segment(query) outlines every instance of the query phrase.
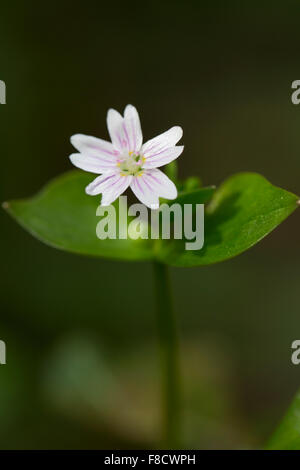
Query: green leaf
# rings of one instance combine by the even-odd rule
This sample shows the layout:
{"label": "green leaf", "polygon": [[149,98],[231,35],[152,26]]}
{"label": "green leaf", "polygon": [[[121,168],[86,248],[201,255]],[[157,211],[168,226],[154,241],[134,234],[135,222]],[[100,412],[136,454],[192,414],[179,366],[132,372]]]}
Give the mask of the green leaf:
{"label": "green leaf", "polygon": [[[84,189],[91,180],[91,174],[75,170],[58,177],[48,184],[42,191],[32,198],[21,200],[15,200],[4,204],[4,208],[27,230],[38,239],[53,247],[79,254],[124,260],[145,260],[154,259],[153,240],[112,239],[99,240],[96,235],[96,226],[100,219],[95,213],[100,203],[100,197],[93,197],[86,195]],[[200,199],[206,201],[212,196],[213,188],[202,188]],[[181,198],[190,198],[194,193],[187,192],[181,194]],[[118,220],[118,202],[114,203],[117,214],[117,234],[119,233]]]}
{"label": "green leaf", "polygon": [[[205,234],[204,247],[197,251],[185,251],[185,240],[151,240],[113,239],[99,240],[96,235],[96,226],[100,219],[96,214],[96,210],[99,205],[100,197],[92,197],[85,194],[84,188],[92,179],[90,174],[75,170],[62,175],[51,182],[37,195],[29,199],[12,201],[4,204],[5,209],[26,229],[34,236],[47,244],[57,248],[79,254],[124,260],[146,260],[157,259],[167,264],[178,266],[191,266],[204,265],[219,262],[235,256],[251,247],[283,221],[297,206],[298,197],[272,185],[260,175],[248,173],[239,174],[230,178],[217,190],[213,187],[206,187],[180,193],[176,200],[167,202],[170,206],[175,202],[182,204],[208,204],[205,217]],[[117,201],[114,205],[117,212],[119,205]]]}
{"label": "green leaf", "polygon": [[[298,196],[272,185],[263,177],[254,173],[241,173],[228,178],[216,191],[206,209],[204,228],[205,234],[203,248],[197,251],[186,251],[185,246],[186,240],[162,240],[156,253],[157,257],[163,262],[171,265],[184,267],[206,265],[223,261],[233,257],[245,251],[254,245],[269,233],[276,227],[298,207]],[[197,190],[195,196],[190,202],[197,203],[203,202],[197,199]]]}
{"label": "green leaf", "polygon": [[193,204],[191,205],[200,204],[208,204],[216,190],[216,186],[207,186],[203,187],[197,189],[180,191],[176,200],[169,200],[165,202],[170,206],[175,203],[180,203],[183,207],[183,204]]}
{"label": "green leaf", "polygon": [[282,421],[268,443],[267,449],[274,450],[300,450],[300,393],[299,391],[295,398]]}
{"label": "green leaf", "polygon": [[4,208],[26,229],[34,236],[50,246],[75,253],[86,255],[125,260],[145,260],[153,258],[150,240],[114,239],[99,240],[96,235],[96,226],[100,219],[96,214],[96,210],[100,203],[100,197],[93,197],[86,195],[84,189],[90,183],[92,178],[91,174],[75,170],[58,177],[48,184],[40,193],[29,199],[12,201],[4,204]]}

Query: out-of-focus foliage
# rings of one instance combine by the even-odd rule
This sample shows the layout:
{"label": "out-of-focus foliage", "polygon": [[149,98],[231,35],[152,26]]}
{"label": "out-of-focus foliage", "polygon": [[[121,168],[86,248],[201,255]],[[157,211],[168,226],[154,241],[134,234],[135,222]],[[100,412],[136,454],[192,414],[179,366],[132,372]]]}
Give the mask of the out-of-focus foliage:
{"label": "out-of-focus foliage", "polygon": [[286,414],[282,421],[274,433],[268,444],[267,448],[274,450],[300,450],[300,392],[298,392]]}

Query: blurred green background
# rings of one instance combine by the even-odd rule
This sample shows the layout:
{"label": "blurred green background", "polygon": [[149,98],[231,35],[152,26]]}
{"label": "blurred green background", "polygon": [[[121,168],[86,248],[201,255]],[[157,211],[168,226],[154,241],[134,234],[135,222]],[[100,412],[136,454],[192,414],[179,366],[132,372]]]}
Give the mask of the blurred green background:
{"label": "blurred green background", "polygon": [[[200,175],[205,184],[218,184],[232,173],[247,170],[260,172],[273,183],[300,194],[300,108],[291,103],[291,82],[300,78],[299,39],[300,4],[297,0],[207,1],[179,1],[101,2],[88,0],[84,2],[7,2],[1,4],[0,27],[1,77],[7,84],[7,104],[0,107],[1,201],[32,195],[49,179],[72,167],[67,157],[73,151],[68,138],[78,132],[107,138],[105,119],[109,106],[121,111],[129,102],[139,109],[145,140],[177,124],[183,126],[185,151],[179,160],[180,176]],[[142,448],[155,446],[159,430],[159,375],[151,264],[133,264],[87,259],[56,251],[34,240],[1,210],[1,295],[0,338],[7,343],[7,365],[0,367],[0,448]],[[299,294],[300,219],[297,212],[257,246],[238,258],[213,267],[171,270],[181,341],[182,368],[184,379],[184,446],[188,448],[253,448],[261,446],[274,428],[300,384],[300,367],[290,364],[291,342],[300,338]]]}

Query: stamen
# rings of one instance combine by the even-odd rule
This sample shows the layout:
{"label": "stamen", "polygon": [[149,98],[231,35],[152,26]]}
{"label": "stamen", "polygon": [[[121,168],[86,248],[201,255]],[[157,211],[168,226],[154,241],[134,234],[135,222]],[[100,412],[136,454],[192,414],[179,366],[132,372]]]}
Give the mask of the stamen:
{"label": "stamen", "polygon": [[129,151],[127,155],[123,155],[122,158],[117,161],[117,166],[120,167],[120,174],[123,176],[130,175],[137,176],[141,174],[142,174],[142,167],[145,160],[145,158],[138,154],[137,154],[133,151]]}

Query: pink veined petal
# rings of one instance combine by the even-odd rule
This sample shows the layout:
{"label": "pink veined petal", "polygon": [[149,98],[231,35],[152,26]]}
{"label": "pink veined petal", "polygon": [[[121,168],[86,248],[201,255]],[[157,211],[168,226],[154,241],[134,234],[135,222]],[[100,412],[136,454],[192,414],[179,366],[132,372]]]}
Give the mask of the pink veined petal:
{"label": "pink veined petal", "polygon": [[120,177],[120,173],[114,172],[110,172],[112,173],[101,175],[94,179],[85,189],[86,193],[93,196],[101,193],[111,186],[116,180],[116,179]]}
{"label": "pink veined petal", "polygon": [[124,119],[119,112],[113,109],[109,109],[107,116],[107,125],[108,129],[111,139],[113,145],[115,149],[122,153],[125,150],[130,150],[128,147],[128,142],[127,131],[125,127],[125,123]]}
{"label": "pink veined petal", "polygon": [[140,121],[138,113],[135,107],[131,105],[127,105],[125,109],[124,115],[124,119],[125,133],[128,143],[128,150],[138,153],[141,148],[143,139]]}
{"label": "pink veined petal", "polygon": [[145,172],[142,176],[138,176],[133,178],[132,182],[130,187],[138,199],[146,206],[152,209],[158,209],[159,205],[159,201],[158,194],[152,190],[150,186],[146,183],[145,176]]}
{"label": "pink veined petal", "polygon": [[182,152],[184,148],[184,146],[173,146],[162,151],[153,156],[145,157],[146,159],[143,165],[143,168],[148,169],[158,168],[159,167],[167,164],[179,157]]}
{"label": "pink veined petal", "polygon": [[75,134],[70,139],[73,146],[81,153],[94,156],[101,156],[114,161],[119,153],[114,147],[111,142],[106,141],[95,137],[82,134]]}
{"label": "pink veined petal", "polygon": [[99,156],[95,156],[78,153],[76,154],[71,154],[69,157],[73,165],[85,171],[98,174],[105,173],[110,173],[117,168],[117,164],[116,160],[109,160],[103,157]]}
{"label": "pink veined petal", "polygon": [[104,173],[110,171],[116,167],[119,152],[115,150],[111,143],[94,137],[81,134],[76,134],[71,137],[71,143],[81,153],[69,155],[71,162],[78,168],[94,173]]}
{"label": "pink veined petal", "polygon": [[154,138],[148,141],[142,146],[141,153],[146,157],[154,156],[167,149],[176,145],[176,144],[181,138],[183,134],[182,128],[178,126],[174,126],[174,127]]}
{"label": "pink veined petal", "polygon": [[175,185],[161,170],[157,169],[146,170],[145,174],[147,179],[147,182],[159,196],[168,199],[175,199],[177,196],[177,189]]}
{"label": "pink veined petal", "polygon": [[153,169],[151,170],[147,170],[140,176],[134,177],[131,186],[131,188],[139,200],[147,206],[153,209],[157,209],[159,206],[159,196],[168,199],[175,199],[177,196],[177,191],[176,187],[172,181],[163,173],[157,169]]}
{"label": "pink veined petal", "polygon": [[132,176],[123,176],[119,173],[116,173],[108,175],[101,175],[86,187],[86,193],[90,195],[97,195],[102,193],[102,197],[101,204],[103,206],[109,205],[123,193],[128,187],[131,183],[132,179]]}
{"label": "pink veined petal", "polygon": [[124,176],[120,175],[120,177],[105,190],[102,194],[101,206],[107,206],[114,202],[128,187],[131,184],[133,176]]}

